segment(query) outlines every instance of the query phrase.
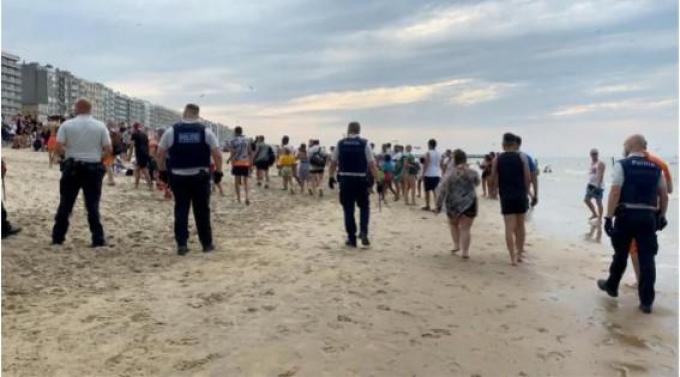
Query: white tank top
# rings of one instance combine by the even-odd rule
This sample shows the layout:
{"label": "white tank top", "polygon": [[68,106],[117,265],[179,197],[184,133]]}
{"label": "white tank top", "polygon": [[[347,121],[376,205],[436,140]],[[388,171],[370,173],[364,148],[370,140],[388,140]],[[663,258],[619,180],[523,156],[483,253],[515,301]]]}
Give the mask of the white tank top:
{"label": "white tank top", "polygon": [[592,164],[591,165],[589,175],[589,179],[588,183],[596,187],[600,188],[600,184],[598,174],[598,169],[599,161]]}
{"label": "white tank top", "polygon": [[431,150],[426,153],[429,155],[430,162],[427,169],[424,173],[424,176],[429,177],[441,177],[441,166],[440,168],[441,158],[439,152]]}

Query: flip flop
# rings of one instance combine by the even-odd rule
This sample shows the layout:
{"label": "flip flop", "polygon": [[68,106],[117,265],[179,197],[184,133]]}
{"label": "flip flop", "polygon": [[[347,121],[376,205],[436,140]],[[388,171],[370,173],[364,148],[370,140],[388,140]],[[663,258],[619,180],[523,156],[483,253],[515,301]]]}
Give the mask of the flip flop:
{"label": "flip flop", "polygon": [[460,252],[460,248],[454,248],[456,249],[452,249],[451,252],[452,253],[454,254],[458,252],[459,250]]}

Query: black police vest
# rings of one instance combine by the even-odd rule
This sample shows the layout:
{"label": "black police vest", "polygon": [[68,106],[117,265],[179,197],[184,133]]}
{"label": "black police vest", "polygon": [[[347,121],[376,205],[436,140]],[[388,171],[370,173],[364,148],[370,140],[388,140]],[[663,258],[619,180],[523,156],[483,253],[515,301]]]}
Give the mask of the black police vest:
{"label": "black police vest", "polygon": [[205,126],[200,123],[178,123],[173,126],[173,143],[169,150],[170,161],[170,169],[176,169],[199,168],[209,168],[210,164],[211,155],[209,146],[206,142],[206,135]]}
{"label": "black police vest", "polygon": [[351,176],[364,177],[367,175],[368,167],[368,162],[366,156],[366,150],[367,140],[360,138],[349,138],[349,137],[339,141],[337,146],[338,152],[338,175],[343,176]]}
{"label": "black police vest", "polygon": [[642,205],[656,208],[657,204],[657,194],[658,184],[661,174],[661,169],[654,163],[642,157],[636,156],[632,156],[620,161],[624,175],[624,182],[621,188],[620,204],[627,205]]}

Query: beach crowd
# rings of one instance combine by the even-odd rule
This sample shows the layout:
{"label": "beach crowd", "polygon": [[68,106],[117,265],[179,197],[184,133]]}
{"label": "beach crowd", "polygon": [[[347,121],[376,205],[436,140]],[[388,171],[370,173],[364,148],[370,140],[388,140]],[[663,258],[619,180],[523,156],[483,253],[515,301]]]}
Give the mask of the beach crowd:
{"label": "beach crowd", "polygon": [[[197,231],[204,252],[214,251],[210,221],[210,194],[216,191],[222,196],[226,195],[222,182],[224,164],[231,165],[236,202],[249,206],[252,198],[260,190],[274,189],[273,179],[281,179],[280,194],[323,197],[327,189],[334,190],[338,184],[347,235],[345,245],[350,248],[370,246],[369,227],[371,194],[379,207],[395,205],[416,206],[422,199],[422,210],[447,215],[453,245],[451,253],[459,253],[464,260],[470,259],[471,229],[479,211],[477,189],[480,185],[482,198],[499,201],[505,227],[505,241],[511,265],[516,266],[526,257],[526,215],[539,201],[539,166],[536,160],[522,149],[522,137],[513,133],[501,134],[502,150],[490,152],[474,165],[462,149],[439,151],[438,140],[428,139],[425,153],[417,153],[412,145],[385,143],[379,147],[361,137],[361,124],[350,122],[345,137],[327,149],[315,138],[294,146],[287,135],[277,144],[269,143],[263,134],[249,138],[243,127],[234,127],[233,137],[221,145],[213,133],[200,122],[198,105],[187,104],[183,120],[165,129],[152,130],[137,122],[130,126],[110,122],[106,124],[92,118],[90,101],[82,99],[75,103],[75,116],[68,120],[51,116],[44,125],[29,117],[16,117],[2,126],[3,145],[48,152],[48,165],[59,165],[62,172],[59,190],[61,197],[52,234],[52,243],[59,246],[65,242],[71,212],[79,192],[83,190],[94,249],[105,246],[106,240],[99,216],[99,207],[104,179],[108,185],[114,185],[119,174],[133,176],[135,190],[143,180],[151,195],[161,195],[175,205],[175,237],[178,255],[188,254],[188,214],[192,208]],[[608,279],[597,281],[600,288],[615,297],[630,251],[639,282],[640,310],[650,313],[654,296],[656,233],[666,226],[665,214],[672,183],[667,164],[646,150],[646,141],[642,135],[633,135],[624,142],[624,160],[614,163],[608,206],[603,205],[605,164],[599,160],[597,148],[590,151],[591,164],[584,200],[598,229],[602,226],[611,239],[615,252]],[[3,203],[3,238],[21,230],[9,224]],[[355,223],[354,208],[359,207],[359,226]]]}

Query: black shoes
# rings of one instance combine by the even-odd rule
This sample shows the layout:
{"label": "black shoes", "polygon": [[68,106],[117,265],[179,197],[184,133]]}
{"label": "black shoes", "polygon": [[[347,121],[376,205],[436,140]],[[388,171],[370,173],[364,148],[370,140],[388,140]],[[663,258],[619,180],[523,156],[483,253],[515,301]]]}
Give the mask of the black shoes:
{"label": "black shoes", "polygon": [[[179,256],[183,256],[187,254],[189,250],[187,246],[178,246],[177,249],[177,253]],[[211,245],[207,245],[203,246],[203,252],[205,253],[209,253],[215,250],[215,248],[213,244],[209,244]]]}
{"label": "black shoes", "polygon": [[188,247],[186,246],[178,246],[177,250],[177,254],[180,256],[182,256],[186,255],[189,251]]}
{"label": "black shoes", "polygon": [[645,313],[646,314],[651,314],[652,310],[652,306],[650,305],[646,305],[640,304],[639,308],[641,312]]}
{"label": "black shoes", "polygon": [[361,235],[360,237],[362,245],[365,246],[370,246],[370,242],[367,236],[365,235]]}
{"label": "black shoes", "polygon": [[618,292],[609,288],[607,284],[607,281],[603,279],[599,279],[597,282],[598,288],[606,292],[609,296],[614,297],[618,297]]}
{"label": "black shoes", "polygon": [[356,248],[357,247],[357,243],[356,239],[348,239],[345,244],[345,246],[352,248]]}
{"label": "black shoes", "polygon": [[2,239],[4,239],[10,236],[16,235],[16,234],[20,233],[22,229],[19,227],[14,227],[10,226],[9,228],[2,231]]}
{"label": "black shoes", "polygon": [[91,243],[90,247],[93,248],[98,248],[106,246],[106,242],[105,241],[101,241],[99,242],[95,242]]}

